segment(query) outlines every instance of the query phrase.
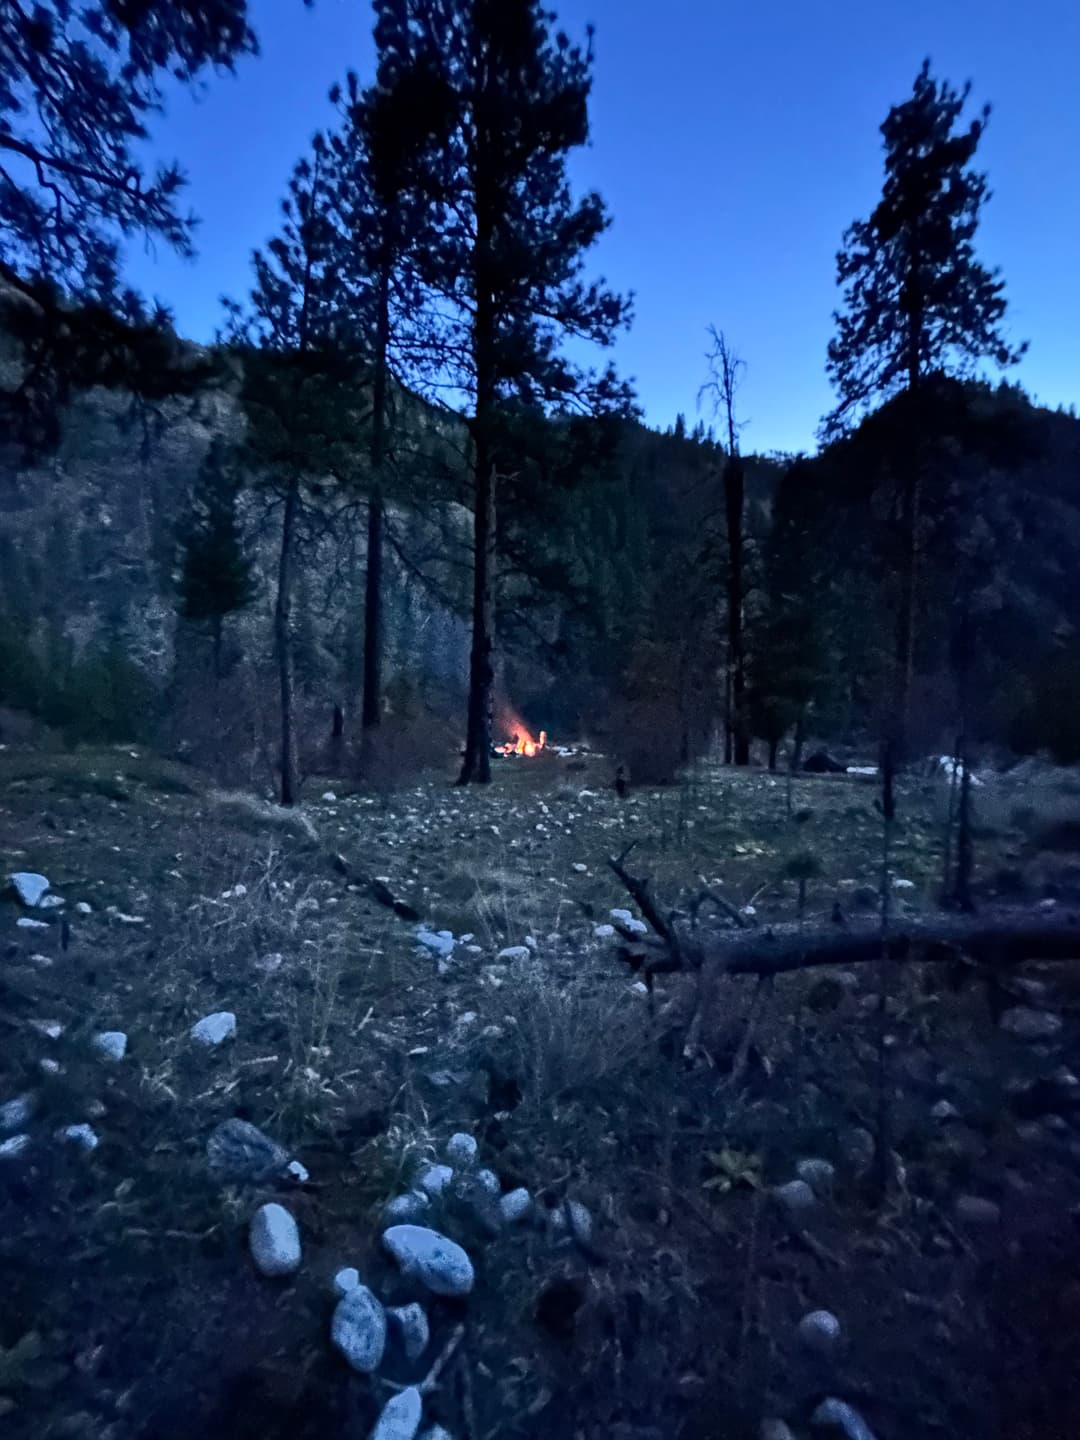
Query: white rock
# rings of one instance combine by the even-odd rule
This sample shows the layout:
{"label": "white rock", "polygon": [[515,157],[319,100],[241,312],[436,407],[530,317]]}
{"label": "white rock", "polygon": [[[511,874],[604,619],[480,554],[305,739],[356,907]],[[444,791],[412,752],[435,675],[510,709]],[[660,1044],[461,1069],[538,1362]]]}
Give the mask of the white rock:
{"label": "white rock", "polygon": [[499,1203],[500,1211],[504,1220],[508,1223],[514,1223],[524,1219],[531,1212],[532,1202],[528,1189],[521,1187],[501,1196]]}
{"label": "white rock", "polygon": [[613,925],[609,924],[599,924],[594,926],[594,937],[600,939],[607,939],[613,937],[616,933]]}
{"label": "white rock", "polygon": [[425,1351],[430,1339],[430,1329],[427,1315],[423,1307],[417,1302],[408,1305],[397,1307],[388,1307],[386,1314],[399,1333],[403,1349],[407,1359],[414,1361]]}
{"label": "white rock", "polygon": [[360,1278],[358,1270],[354,1267],[345,1267],[337,1271],[333,1278],[332,1286],[335,1295],[340,1299],[360,1285]]}
{"label": "white rock", "polygon": [[557,1206],[551,1213],[551,1226],[557,1232],[562,1232],[569,1228],[576,1239],[586,1242],[591,1239],[593,1228],[593,1221],[589,1210],[578,1201],[570,1199]]}
{"label": "white rock", "polygon": [[1002,1014],[999,1027],[1017,1038],[1028,1041],[1048,1040],[1058,1035],[1062,1029],[1063,1023],[1061,1017],[1056,1014],[1023,1006],[1017,1006],[1007,1010]]}
{"label": "white rock", "polygon": [[335,803],[338,797],[335,792],[328,790],[322,794],[321,799],[326,802],[331,803]]}
{"label": "white rock", "polygon": [[955,1213],[958,1220],[965,1224],[975,1226],[993,1226],[999,1224],[1001,1217],[1001,1209],[994,1201],[973,1195],[960,1195],[955,1202]]}
{"label": "white rock", "polygon": [[588,868],[586,864],[579,862],[575,862],[572,867],[575,873],[584,874],[588,873]]}
{"label": "white rock", "polygon": [[114,1031],[101,1032],[94,1036],[93,1044],[96,1049],[111,1060],[120,1061],[125,1057],[128,1039],[126,1032]]}
{"label": "white rock", "polygon": [[24,1128],[33,1116],[36,1106],[35,1098],[31,1092],[25,1092],[0,1106],[0,1134]]}
{"label": "white rock", "polygon": [[811,1416],[811,1425],[823,1428],[829,1426],[841,1430],[847,1440],[875,1440],[875,1436],[865,1421],[853,1407],[838,1398],[830,1397],[821,1402]]}
{"label": "white rock", "polygon": [[42,1072],[48,1075],[56,1075],[60,1073],[62,1068],[58,1061],[51,1057],[43,1057],[39,1062],[39,1067]]}
{"label": "white rock", "polygon": [[429,1197],[422,1192],[412,1191],[396,1197],[387,1204],[383,1213],[384,1221],[397,1224],[414,1222],[423,1219],[430,1207]]}
{"label": "white rock", "polygon": [[838,1319],[832,1312],[825,1310],[815,1310],[807,1314],[800,1320],[797,1331],[800,1340],[807,1349],[823,1354],[832,1352],[839,1344],[842,1334],[842,1328]]}
{"label": "white rock", "polygon": [[935,1120],[941,1122],[960,1118],[960,1113],[955,1105],[947,1099],[941,1098],[931,1109],[931,1117]]}
{"label": "white rock", "polygon": [[51,893],[44,896],[38,903],[38,908],[46,910],[63,908],[66,904],[66,900],[62,897]]}
{"label": "white rock", "polygon": [[496,960],[501,961],[516,962],[531,959],[531,950],[525,945],[506,947],[497,954]]}
{"label": "white rock", "polygon": [[192,1026],[190,1036],[196,1042],[209,1047],[218,1045],[236,1036],[238,1026],[234,1012],[215,1012],[201,1019]]}
{"label": "white rock", "polygon": [[30,1147],[31,1141],[30,1135],[22,1133],[11,1136],[0,1144],[0,1159],[7,1158],[14,1158],[22,1154]]}
{"label": "white rock", "polygon": [[433,1198],[441,1196],[447,1191],[453,1179],[454,1172],[451,1166],[439,1165],[431,1165],[422,1170],[417,1178],[417,1183],[422,1191]]}
{"label": "white rock", "polygon": [[793,1218],[807,1214],[816,1208],[817,1198],[811,1186],[803,1179],[796,1179],[774,1188],[773,1194]]}
{"label": "white rock", "polygon": [[496,1174],[491,1169],[479,1169],[474,1176],[475,1183],[481,1191],[492,1197],[498,1197],[501,1192],[501,1184]]}
{"label": "white rock", "polygon": [[385,1351],[387,1323],[384,1309],[377,1297],[365,1286],[357,1285],[342,1297],[334,1311],[331,1323],[331,1341],[353,1370],[369,1375],[379,1367]]}
{"label": "white rock", "polygon": [[32,930],[46,930],[50,928],[48,922],[38,920],[28,917],[19,917],[16,921],[17,928]]}
{"label": "white rock", "polygon": [[631,917],[623,923],[622,929],[633,934],[642,935],[648,934],[648,927],[646,923],[641,920],[634,917]]}
{"label": "white rock", "polygon": [[53,1040],[59,1039],[64,1034],[64,1027],[59,1021],[34,1019],[28,1022],[31,1028],[46,1038]]}
{"label": "white rock", "polygon": [[466,1166],[471,1164],[477,1159],[478,1149],[477,1141],[472,1135],[465,1132],[458,1132],[450,1137],[445,1148],[446,1159],[454,1165]]}
{"label": "white rock", "polygon": [[293,1216],[281,1204],[269,1203],[260,1207],[252,1218],[249,1235],[250,1250],[257,1269],[265,1276],[272,1277],[290,1275],[298,1269],[301,1261],[301,1245],[298,1227]]}
{"label": "white rock", "polygon": [[272,974],[281,968],[284,963],[284,955],[280,952],[270,952],[256,959],[253,963],[256,970],[265,974]]}
{"label": "white rock", "polygon": [[451,931],[434,932],[426,927],[421,926],[416,932],[416,939],[419,944],[441,958],[447,959],[451,956],[455,946],[455,941]]}
{"label": "white rock", "polygon": [[309,1170],[298,1160],[294,1159],[289,1162],[285,1168],[285,1172],[294,1180],[299,1184],[306,1184],[310,1178]]}
{"label": "white rock", "polygon": [[410,1386],[392,1398],[385,1404],[369,1440],[415,1440],[422,1418],[423,1402],[419,1389]]}
{"label": "white rock", "polygon": [[796,1166],[796,1173],[799,1178],[811,1187],[819,1198],[826,1198],[831,1194],[835,1184],[836,1174],[835,1166],[826,1159],[815,1157],[807,1157],[799,1161]]}
{"label": "white rock", "polygon": [[65,1142],[74,1144],[85,1151],[90,1152],[96,1149],[100,1142],[98,1135],[89,1124],[81,1123],[63,1127],[57,1133],[57,1137]]}
{"label": "white rock", "polygon": [[404,1275],[418,1280],[435,1294],[446,1296],[462,1296],[471,1293],[475,1278],[472,1264],[466,1252],[453,1241],[433,1230],[416,1225],[406,1224],[392,1227],[383,1234],[383,1245],[395,1259]]}
{"label": "white rock", "polygon": [[904,878],[894,877],[892,881],[892,885],[894,889],[912,889],[916,888],[915,882],[909,879]]}
{"label": "white rock", "polygon": [[84,916],[94,913],[92,907],[88,902],[82,901],[78,901],[75,906],[76,912]]}
{"label": "white rock", "polygon": [[626,926],[630,925],[635,918],[629,910],[624,908],[612,908],[609,912],[610,919],[614,922]]}
{"label": "white rock", "polygon": [[206,1148],[208,1167],[213,1175],[221,1179],[236,1180],[265,1180],[283,1172],[288,1165],[288,1153],[250,1122],[237,1118],[231,1118],[217,1125],[208,1138]]}
{"label": "white rock", "polygon": [[49,888],[49,882],[46,877],[35,872],[14,872],[7,877],[21,903],[29,908],[38,906]]}

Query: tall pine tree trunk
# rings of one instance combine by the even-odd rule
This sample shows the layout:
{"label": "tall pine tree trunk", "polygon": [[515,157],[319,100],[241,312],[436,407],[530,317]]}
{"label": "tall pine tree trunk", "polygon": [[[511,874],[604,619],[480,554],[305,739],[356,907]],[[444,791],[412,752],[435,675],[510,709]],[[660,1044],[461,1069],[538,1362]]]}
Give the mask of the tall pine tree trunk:
{"label": "tall pine tree trunk", "polygon": [[[917,298],[911,305],[907,346],[907,400],[910,411],[901,503],[901,570],[894,667],[895,672],[892,708],[892,739],[894,763],[903,767],[909,757],[910,696],[914,674],[919,566],[918,548],[922,483],[922,449],[920,439],[920,403],[922,372],[923,307]],[[913,257],[911,264],[914,287],[918,273],[918,259]]]}
{"label": "tall pine tree trunk", "polygon": [[728,646],[731,677],[732,757],[736,765],[748,765],[750,754],[746,693],[746,664],[743,621],[744,557],[743,523],[745,482],[741,458],[733,452],[728,458],[724,471],[724,489],[728,552],[727,599],[728,621]]}
{"label": "tall pine tree trunk", "polygon": [[384,260],[379,280],[371,442],[372,487],[369,501],[366,569],[362,717],[362,730],[366,738],[379,725],[381,716],[383,543],[384,520],[383,475],[386,449],[389,330],[389,264]]}
{"label": "tall pine tree trunk", "polygon": [[494,666],[494,601],[496,506],[496,477],[492,430],[497,394],[495,343],[496,337],[492,253],[497,217],[496,198],[487,183],[492,165],[493,136],[486,132],[479,138],[476,189],[476,232],[473,259],[476,306],[473,320],[472,343],[475,380],[475,408],[472,439],[474,495],[474,572],[469,689],[465,755],[457,784],[490,783]]}
{"label": "tall pine tree trunk", "polygon": [[291,613],[294,551],[299,511],[299,480],[293,478],[286,491],[278,569],[278,585],[275,612],[275,632],[279,677],[281,725],[281,804],[287,806],[295,804],[298,797],[298,754],[295,711],[295,670],[291,632]]}
{"label": "tall pine tree trunk", "polygon": [[[494,546],[496,503],[496,479],[494,467],[485,460],[483,470],[477,469],[474,520],[474,573],[470,675],[465,755],[458,783],[489,783],[490,775],[494,665]],[[477,463],[479,467],[481,447],[477,444]]]}
{"label": "tall pine tree trunk", "polygon": [[918,536],[921,501],[921,483],[918,471],[919,456],[913,452],[910,471],[902,498],[901,533],[902,555],[895,655],[894,751],[898,764],[904,764],[908,758],[908,734],[910,723],[910,696],[914,675],[914,665],[919,567]]}
{"label": "tall pine tree trunk", "polygon": [[724,765],[731,765],[733,758],[732,684],[732,670],[730,662],[730,654],[725,660],[724,674],[725,678],[724,701]]}
{"label": "tall pine tree trunk", "polygon": [[366,566],[362,712],[361,721],[365,738],[381,723],[381,660],[384,503],[381,493],[374,489],[369,500]]}

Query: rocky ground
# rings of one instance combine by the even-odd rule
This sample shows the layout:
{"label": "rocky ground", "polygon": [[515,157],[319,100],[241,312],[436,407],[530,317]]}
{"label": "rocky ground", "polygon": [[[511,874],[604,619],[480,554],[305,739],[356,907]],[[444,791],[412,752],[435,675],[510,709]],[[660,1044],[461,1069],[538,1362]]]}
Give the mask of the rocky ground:
{"label": "rocky ground", "polygon": [[[490,792],[458,791],[439,778],[381,799],[317,781],[300,822],[242,798],[216,796],[191,772],[127,750],[68,756],[0,749],[0,877],[43,875],[49,889],[16,880],[0,910],[0,1405],[6,1434],[41,1437],[319,1436],[586,1437],[651,1440],[1072,1436],[1080,1409],[1080,1037],[1070,965],[1024,965],[992,997],[967,967],[896,965],[722,982],[709,1029],[687,1048],[688,981],[659,981],[652,1001],[618,955],[641,916],[604,862],[634,841],[633,865],[685,925],[840,923],[876,906],[881,846],[872,777],[825,775],[796,781],[704,767],[679,788],[618,796],[602,759],[556,756],[502,762]],[[1080,894],[1070,853],[1033,840],[1030,775],[998,780],[981,802],[978,901],[1068,910]],[[934,908],[942,862],[942,783],[924,777],[904,783],[889,890],[896,919]],[[871,1164],[883,1093],[892,1139],[888,1196],[879,1202]]]}

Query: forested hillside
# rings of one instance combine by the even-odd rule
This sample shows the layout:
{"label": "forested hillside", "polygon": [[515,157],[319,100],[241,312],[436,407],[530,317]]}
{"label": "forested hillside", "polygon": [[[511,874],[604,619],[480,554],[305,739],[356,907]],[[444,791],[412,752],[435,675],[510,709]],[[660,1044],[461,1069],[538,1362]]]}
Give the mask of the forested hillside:
{"label": "forested hillside", "polygon": [[[665,778],[723,730],[727,537],[723,511],[724,446],[702,425],[658,433],[635,421],[582,419],[523,427],[514,444],[521,466],[508,481],[499,538],[498,630],[503,640],[498,702],[563,740],[593,737],[646,778]],[[184,527],[201,506],[212,444],[219,456],[241,443],[237,369],[222,355],[214,382],[145,413],[116,391],[89,391],[65,411],[61,447],[37,464],[9,446],[4,489],[2,596],[4,704],[85,739],[156,739],[199,749],[206,713],[179,714],[185,683],[201,693],[213,656],[212,626],[183,615]],[[1072,577],[1080,560],[1080,420],[1036,408],[1013,386],[944,385],[931,420],[937,467],[924,515],[915,717],[922,749],[950,744],[956,727],[958,622],[968,626],[979,743],[1076,755],[1073,695],[1080,680]],[[802,726],[821,741],[872,740],[889,645],[895,534],[890,522],[890,447],[906,422],[899,399],[812,459],[747,458],[746,595],[750,729],[767,763],[770,745]],[[400,404],[414,439],[395,474],[385,571],[387,709],[428,715],[443,737],[424,761],[447,756],[459,737],[467,674],[468,516],[460,438],[422,399],[402,393]],[[344,496],[330,478],[307,502],[295,614],[306,745],[313,752],[328,737],[336,705],[357,725],[362,684],[366,527],[363,478]],[[224,619],[222,657],[210,682],[226,695],[272,693],[274,567],[281,506],[249,484],[237,496],[238,542],[253,579],[242,606]],[[274,721],[271,700],[239,728],[258,737],[262,782],[268,781]]]}

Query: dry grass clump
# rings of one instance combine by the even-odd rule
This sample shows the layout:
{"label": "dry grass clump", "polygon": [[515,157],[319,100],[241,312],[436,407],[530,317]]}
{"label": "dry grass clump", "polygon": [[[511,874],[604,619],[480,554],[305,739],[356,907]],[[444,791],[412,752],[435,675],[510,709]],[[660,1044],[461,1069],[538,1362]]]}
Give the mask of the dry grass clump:
{"label": "dry grass clump", "polygon": [[283,807],[242,791],[214,791],[209,792],[208,799],[222,817],[242,825],[257,833],[266,831],[292,834],[316,844],[319,840],[319,834],[310,816],[301,807]]}
{"label": "dry grass clump", "polygon": [[546,971],[543,960],[510,962],[498,992],[503,1013],[500,1038],[477,1041],[479,1049],[487,1047],[498,1066],[514,1077],[520,1087],[523,1105],[537,1114],[548,1112],[564,1095],[588,1093],[618,1085],[620,1078],[639,1070],[643,1050],[650,1045],[648,1007],[623,983],[616,981],[596,991],[561,983]]}

